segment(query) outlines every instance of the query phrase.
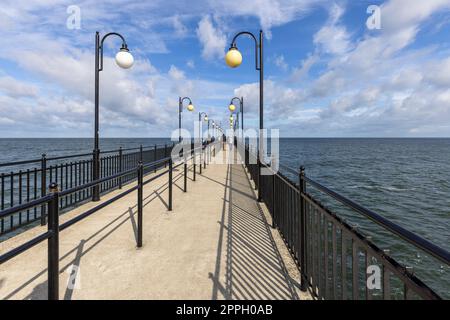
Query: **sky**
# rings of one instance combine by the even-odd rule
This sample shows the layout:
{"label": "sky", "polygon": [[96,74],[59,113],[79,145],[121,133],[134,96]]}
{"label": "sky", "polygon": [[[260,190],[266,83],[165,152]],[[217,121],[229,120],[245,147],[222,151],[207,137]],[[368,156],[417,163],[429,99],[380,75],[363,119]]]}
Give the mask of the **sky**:
{"label": "sky", "polygon": [[[178,96],[190,96],[195,106],[195,112],[183,111],[183,126],[191,130],[199,111],[208,113],[210,118],[227,126],[229,114],[227,107],[231,97],[244,97],[245,128],[258,127],[259,75],[254,66],[254,42],[248,37],[240,37],[236,42],[243,56],[243,64],[234,70],[226,66],[224,57],[233,36],[239,31],[264,32],[264,124],[266,128],[279,129],[281,137],[450,137],[450,0],[327,1],[321,0],[248,0],[244,1],[216,0],[189,1],[175,0],[2,0],[0,7],[0,28],[2,44],[0,48],[0,137],[93,137],[94,120],[94,73],[95,33],[120,32],[125,38],[136,62],[131,69],[120,69],[113,60],[121,44],[119,38],[110,37],[105,41],[104,68],[100,76],[100,137],[168,137],[178,126]],[[373,5],[378,6],[379,11],[368,10]]]}

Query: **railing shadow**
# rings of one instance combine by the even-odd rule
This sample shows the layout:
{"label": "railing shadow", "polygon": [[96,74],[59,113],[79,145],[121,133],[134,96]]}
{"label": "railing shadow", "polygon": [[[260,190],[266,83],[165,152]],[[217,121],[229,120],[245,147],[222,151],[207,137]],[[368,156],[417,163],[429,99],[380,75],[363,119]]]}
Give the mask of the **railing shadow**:
{"label": "railing shadow", "polygon": [[[136,214],[136,205],[129,208],[115,217],[110,221],[105,223],[101,228],[94,232],[88,237],[82,240],[80,244],[66,252],[64,255],[60,256],[60,263],[76,252],[74,259],[60,267],[60,274],[66,271],[70,266],[75,265],[79,266],[82,258],[84,256],[111,235],[118,229],[130,220],[133,228],[133,235],[137,240],[137,226],[133,216]],[[48,287],[47,280],[45,280],[34,287],[31,293],[27,295],[24,299],[29,300],[46,300],[47,298]],[[19,292],[25,288],[37,279],[47,273],[47,268],[44,268],[12,291],[4,296],[3,299],[7,300],[12,298]],[[151,191],[144,199],[145,200],[143,204],[144,208],[154,200],[160,198],[158,192],[161,193],[168,189],[168,183],[166,182],[156,189]],[[73,291],[67,288],[64,297],[70,299],[72,298]],[[90,242],[108,229],[111,229],[93,243]],[[88,247],[84,249],[85,244],[87,244],[90,243]],[[81,244],[83,245],[81,251],[80,248]],[[68,290],[72,291],[69,294]]]}
{"label": "railing shadow", "polygon": [[[270,227],[259,205],[256,200],[256,196],[246,175],[244,169],[241,165],[230,165],[228,171],[226,192],[228,196],[224,198],[224,202],[219,239],[215,274],[210,276],[213,282],[213,288],[212,299],[219,299],[219,294],[225,299],[245,300],[250,299],[266,300],[281,299],[299,299],[295,289],[296,283],[289,275],[273,238]],[[221,259],[225,255],[225,282],[221,283],[219,275]],[[226,250],[225,254],[222,253],[222,248]]]}

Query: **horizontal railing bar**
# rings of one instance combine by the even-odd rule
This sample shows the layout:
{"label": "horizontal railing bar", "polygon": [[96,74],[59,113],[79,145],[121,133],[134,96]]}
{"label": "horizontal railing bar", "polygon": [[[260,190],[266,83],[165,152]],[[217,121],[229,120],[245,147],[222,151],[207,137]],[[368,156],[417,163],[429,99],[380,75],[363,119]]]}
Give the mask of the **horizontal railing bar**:
{"label": "horizontal railing bar", "polygon": [[[138,168],[137,167],[121,172],[114,175],[110,176],[78,186],[59,192],[59,195],[62,197],[94,186],[123,176],[134,172]],[[37,206],[49,201],[51,197],[50,195],[45,196],[45,197],[33,200],[29,202],[22,204],[0,211],[0,219],[14,214]],[[149,168],[161,164],[170,160],[170,156],[147,164],[146,163],[145,168]],[[196,149],[193,149],[195,153]]]}
{"label": "horizontal railing bar", "polygon": [[379,260],[379,261],[404,282],[407,282],[418,289],[417,293],[421,295],[423,298],[436,299],[440,299],[440,297],[430,288],[419,279],[411,273],[403,266],[394,259],[385,253],[376,245],[356,229],[349,224],[336,214],[332,212],[315,199],[309,194],[302,194],[302,197],[314,207],[328,216],[334,224],[338,225],[341,229],[345,229],[347,233],[352,239],[357,241],[361,246]]}
{"label": "horizontal railing bar", "polygon": [[24,211],[43,204],[48,202],[53,196],[51,195],[46,195],[46,196],[36,199],[32,200],[29,202],[25,203],[0,211],[0,219],[2,219],[6,217],[14,214],[21,211]]}
{"label": "horizontal railing bar", "polygon": [[[43,158],[37,158],[39,159],[34,159],[19,161],[13,161],[5,163],[0,163],[0,167],[5,167],[10,166],[21,165],[25,164],[41,162]],[[47,161],[50,161],[66,159],[78,157],[92,156],[93,152],[88,152],[90,153],[85,153],[50,157],[46,158]],[[116,149],[114,150],[100,151],[100,154],[112,153],[121,151],[119,150],[121,149]],[[122,149],[122,152],[125,151],[140,150],[140,147],[135,147],[133,148],[128,148]],[[155,150],[154,149],[155,145],[151,145],[147,146],[144,146],[143,149]],[[166,146],[161,144],[157,144],[156,146],[162,148]],[[171,147],[173,145],[169,144],[168,143],[167,147]]]}
{"label": "horizontal railing bar", "polygon": [[305,176],[306,183],[307,182],[323,192],[329,195],[341,203],[349,207],[365,216],[385,228],[412,244],[430,254],[450,266],[450,253],[444,249],[419,236],[392,222],[378,214],[366,208],[339,194],[315,181]]}
{"label": "horizontal railing bar", "polygon": [[48,231],[34,238],[15,248],[1,255],[0,256],[0,265],[31,248],[41,242],[47,239],[52,235],[52,231]]}
{"label": "horizontal railing bar", "polygon": [[148,163],[144,165],[143,164],[143,169],[147,169],[152,168],[155,166],[162,164],[170,160],[171,158],[169,157],[167,157],[156,161],[150,162],[152,163]]}
{"label": "horizontal railing bar", "polygon": [[69,189],[60,192],[59,194],[61,197],[81,190],[89,188],[107,181],[124,176],[125,175],[135,172],[137,169],[137,167],[121,172],[114,175],[110,176],[97,180]]}
{"label": "horizontal railing bar", "polygon": [[66,159],[78,157],[92,156],[93,153],[92,152],[90,153],[77,154],[73,155],[61,156],[50,157],[46,158],[47,161],[51,161],[58,160]]}
{"label": "horizontal railing bar", "polygon": [[60,231],[61,231],[91,215],[101,209],[109,205],[127,195],[136,190],[137,190],[138,186],[135,186],[117,195],[110,199],[103,202],[95,207],[90,209],[70,220],[60,225]]}
{"label": "horizontal railing bar", "polygon": [[39,159],[35,159],[20,161],[11,162],[3,163],[0,164],[0,167],[4,167],[11,166],[19,165],[32,163],[41,162],[42,159],[40,157]]}

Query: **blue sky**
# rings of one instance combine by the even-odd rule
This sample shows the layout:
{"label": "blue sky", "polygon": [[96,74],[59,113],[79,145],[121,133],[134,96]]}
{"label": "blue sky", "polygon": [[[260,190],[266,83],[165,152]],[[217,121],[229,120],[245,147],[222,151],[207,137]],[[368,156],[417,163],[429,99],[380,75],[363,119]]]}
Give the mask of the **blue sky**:
{"label": "blue sky", "polygon": [[[2,137],[91,137],[93,133],[94,34],[115,31],[124,35],[135,58],[135,64],[131,70],[119,70],[113,58],[121,43],[118,39],[108,38],[105,51],[105,68],[101,75],[101,137],[150,137],[169,136],[177,126],[177,96],[190,96],[196,107],[196,113],[183,112],[185,126],[190,129],[198,111],[208,112],[211,118],[226,124],[228,117],[227,104],[234,95],[245,97],[246,125],[254,127],[258,126],[258,73],[254,70],[253,41],[239,37],[238,44],[244,58],[242,66],[236,69],[227,68],[223,58],[233,35],[242,30],[258,33],[260,27],[265,33],[265,127],[280,129],[281,136],[308,137],[436,137],[450,136],[450,0],[329,1],[319,0],[251,0],[238,2],[221,0],[195,1],[81,0],[3,0],[0,9],[0,30],[3,37],[0,52],[0,133]],[[379,5],[381,10],[381,29],[369,30],[366,25],[368,5]],[[68,29],[66,23],[69,16],[66,9],[74,4],[81,10],[80,29]]]}

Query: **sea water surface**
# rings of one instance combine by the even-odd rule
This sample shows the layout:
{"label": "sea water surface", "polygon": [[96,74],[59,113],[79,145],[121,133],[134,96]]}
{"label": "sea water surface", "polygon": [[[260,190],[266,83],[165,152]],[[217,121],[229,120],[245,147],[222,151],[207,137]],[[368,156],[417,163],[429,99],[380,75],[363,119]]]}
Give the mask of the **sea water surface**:
{"label": "sea water surface", "polygon": [[[324,185],[383,216],[443,248],[450,251],[450,139],[379,139],[353,138],[349,139],[331,138],[316,139],[292,138],[281,138],[280,143],[280,164],[296,169],[304,164],[308,176]],[[404,241],[392,235],[360,215],[349,210],[323,195],[316,193],[323,202],[365,233],[372,236],[375,243],[382,249],[389,249],[394,257],[406,265],[413,267],[416,274],[444,297],[450,298],[450,269]],[[92,139],[74,139],[0,139],[0,163],[39,158],[43,152],[47,157],[92,152],[93,144]],[[172,143],[168,138],[111,138],[100,140],[101,150],[110,150],[122,147],[129,148],[157,144]],[[297,177],[288,172],[284,172],[292,179],[296,181]]]}

